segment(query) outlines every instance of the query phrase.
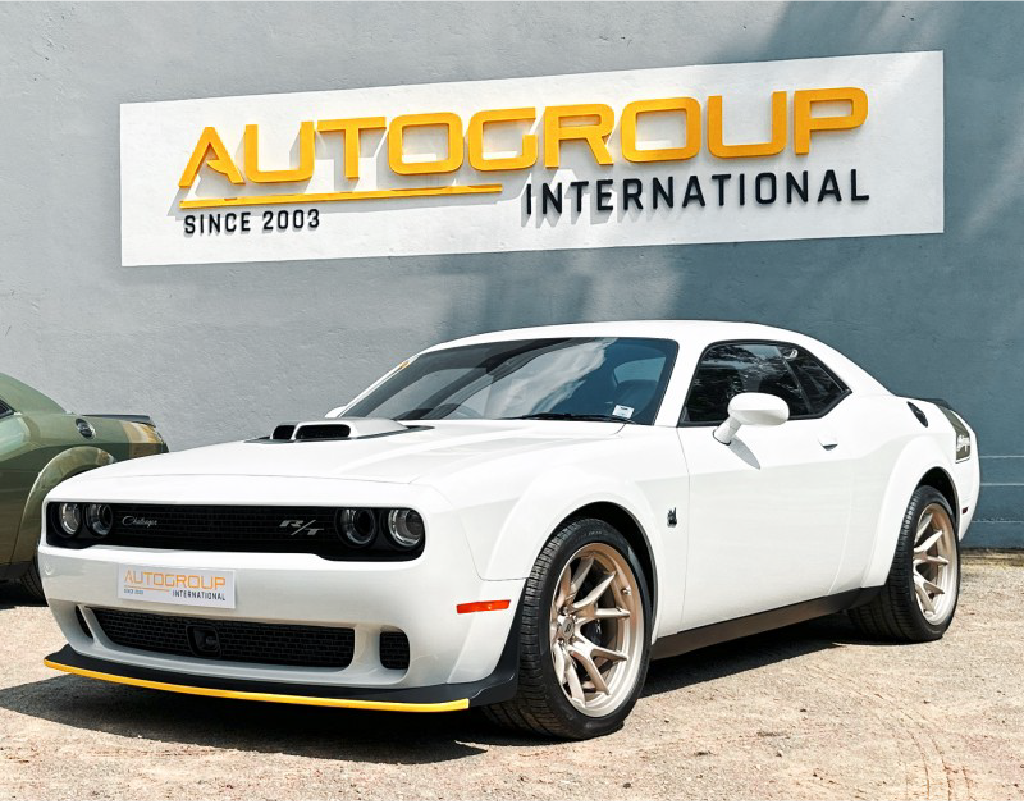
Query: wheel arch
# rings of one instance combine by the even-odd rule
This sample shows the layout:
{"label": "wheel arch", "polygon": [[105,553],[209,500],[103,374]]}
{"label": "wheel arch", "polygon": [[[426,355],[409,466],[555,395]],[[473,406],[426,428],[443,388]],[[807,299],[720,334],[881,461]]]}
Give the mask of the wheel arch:
{"label": "wheel arch", "polygon": [[[506,504],[486,504],[480,507],[484,514],[463,515],[463,523],[481,578],[488,580],[522,579],[527,577],[543,547],[560,527],[574,518],[591,515],[603,520],[620,530],[634,548],[650,592],[652,608],[657,622],[664,596],[658,589],[657,567],[665,563],[665,547],[652,501],[637,484],[574,465],[532,476],[528,485]],[[489,528],[493,536],[484,535]]]}
{"label": "wheel arch", "polygon": [[863,587],[882,586],[886,581],[895,551],[902,520],[914,491],[921,485],[932,486],[946,497],[954,511],[954,516],[958,514],[956,489],[947,460],[936,443],[923,438],[913,441],[904,449],[893,468],[888,486],[883,497],[875,533],[875,544],[861,583]]}
{"label": "wheel arch", "polygon": [[927,471],[916,486],[929,486],[935,489],[943,495],[949,504],[954,516],[954,525],[958,525],[960,514],[958,495],[955,484],[950,473],[941,467],[937,466]]}
{"label": "wheel arch", "polygon": [[47,494],[61,483],[75,476],[93,469],[113,464],[116,460],[111,454],[101,448],[80,446],[67,449],[53,457],[38,474],[25,502],[11,563],[32,561],[41,536],[42,524],[42,505]]}

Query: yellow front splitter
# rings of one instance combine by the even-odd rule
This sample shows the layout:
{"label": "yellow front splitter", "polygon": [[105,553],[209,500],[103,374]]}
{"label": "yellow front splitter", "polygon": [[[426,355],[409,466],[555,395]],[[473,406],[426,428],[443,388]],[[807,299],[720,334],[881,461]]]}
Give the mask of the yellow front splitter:
{"label": "yellow front splitter", "polygon": [[194,695],[267,702],[368,710],[423,713],[466,710],[470,705],[468,698],[430,703],[421,703],[337,698],[295,694],[266,693],[243,690],[216,689],[120,675],[76,666],[57,661],[55,654],[43,660],[46,666],[62,672],[110,682],[151,689]]}

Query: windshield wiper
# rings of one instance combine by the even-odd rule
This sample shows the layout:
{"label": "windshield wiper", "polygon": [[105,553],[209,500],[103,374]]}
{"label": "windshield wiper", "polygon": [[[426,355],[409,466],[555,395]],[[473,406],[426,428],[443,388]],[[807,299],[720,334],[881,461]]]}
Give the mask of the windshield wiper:
{"label": "windshield wiper", "polygon": [[513,420],[517,419],[522,420],[536,419],[545,420],[562,420],[585,421],[612,422],[623,424],[635,424],[635,421],[630,419],[611,415],[561,413],[545,412],[505,418]]}

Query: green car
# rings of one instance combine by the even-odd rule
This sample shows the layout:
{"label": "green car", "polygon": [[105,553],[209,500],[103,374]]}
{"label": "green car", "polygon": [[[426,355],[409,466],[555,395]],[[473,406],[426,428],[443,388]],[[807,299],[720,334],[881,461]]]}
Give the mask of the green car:
{"label": "green car", "polygon": [[129,415],[78,415],[68,412],[50,398],[9,376],[0,373],[0,581],[20,580],[31,594],[40,599],[44,597],[36,563],[36,549],[40,538],[42,502],[49,491],[64,480],[82,472],[123,460],[163,453],[169,450],[149,417]]}

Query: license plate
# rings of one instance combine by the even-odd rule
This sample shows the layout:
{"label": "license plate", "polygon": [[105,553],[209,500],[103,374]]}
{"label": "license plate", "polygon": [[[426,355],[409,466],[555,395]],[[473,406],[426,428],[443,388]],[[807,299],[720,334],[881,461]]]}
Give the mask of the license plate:
{"label": "license plate", "polygon": [[142,601],[203,607],[236,608],[235,571],[126,565],[119,565],[117,583],[117,598]]}

